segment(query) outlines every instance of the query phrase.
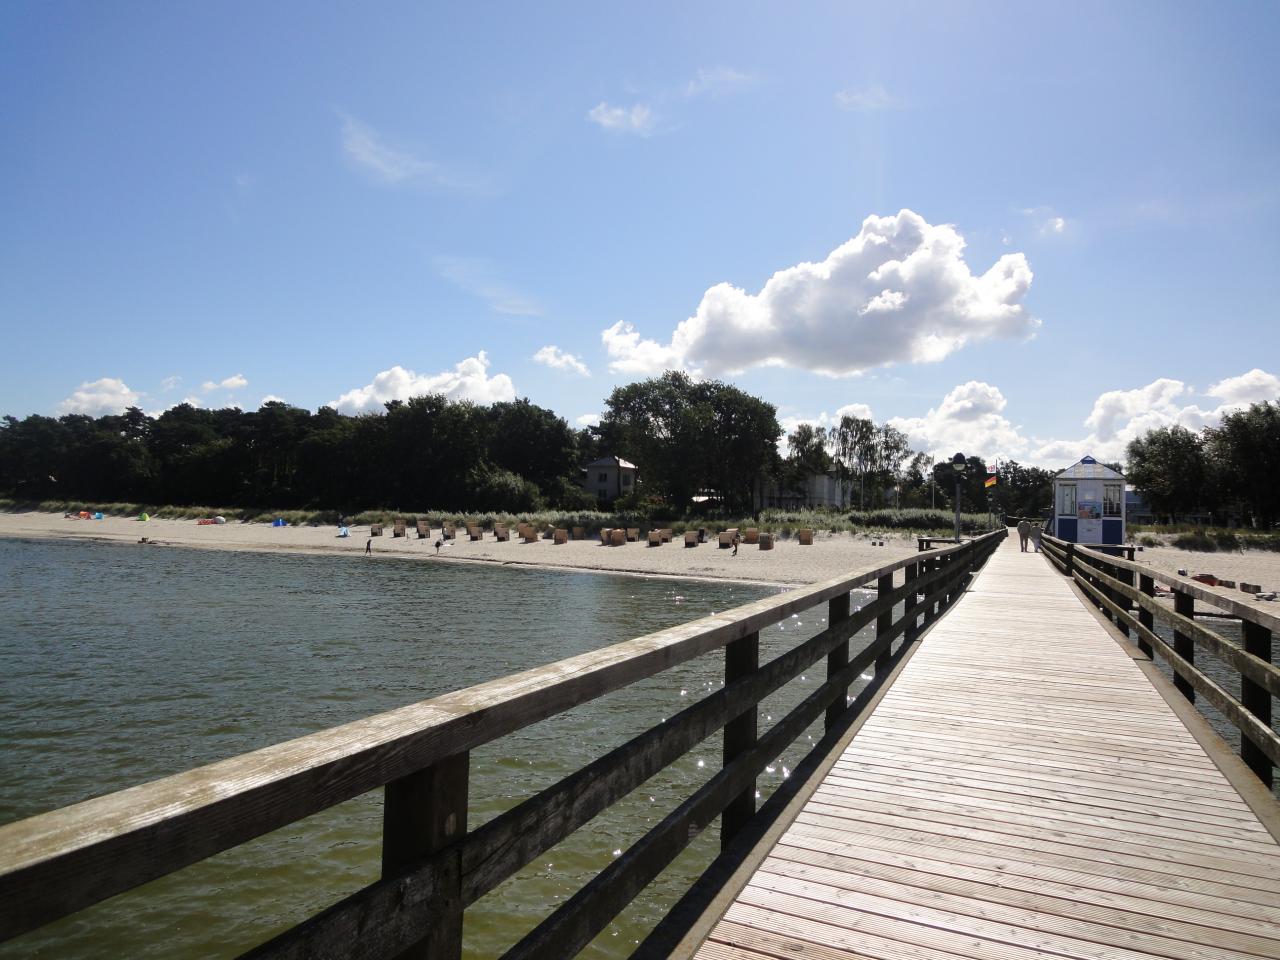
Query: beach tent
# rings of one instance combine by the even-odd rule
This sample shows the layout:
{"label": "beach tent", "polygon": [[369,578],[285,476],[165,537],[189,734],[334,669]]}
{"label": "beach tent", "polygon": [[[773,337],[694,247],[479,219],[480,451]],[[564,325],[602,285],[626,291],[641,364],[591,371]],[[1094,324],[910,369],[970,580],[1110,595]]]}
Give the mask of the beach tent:
{"label": "beach tent", "polygon": [[272,527],[284,527],[288,525],[286,521],[282,518],[278,518],[272,522]]}
{"label": "beach tent", "polygon": [[343,526],[339,528],[339,532],[337,536],[340,538],[349,538],[349,530],[347,526]]}
{"label": "beach tent", "polygon": [[213,518],[215,525],[222,525],[227,522],[225,517],[218,515]]}
{"label": "beach tent", "polygon": [[93,514],[93,520],[103,520],[104,516],[102,512],[98,511]]}
{"label": "beach tent", "polygon": [[148,513],[142,512],[138,518],[139,521],[149,521],[150,518]]}

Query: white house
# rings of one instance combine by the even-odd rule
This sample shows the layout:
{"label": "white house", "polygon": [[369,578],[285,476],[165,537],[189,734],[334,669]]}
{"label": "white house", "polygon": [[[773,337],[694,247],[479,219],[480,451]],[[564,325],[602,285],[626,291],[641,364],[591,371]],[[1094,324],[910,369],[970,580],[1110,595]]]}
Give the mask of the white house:
{"label": "white house", "polygon": [[797,483],[789,484],[773,479],[759,478],[755,483],[753,493],[754,506],[756,510],[771,508],[795,509],[809,507],[815,508],[824,507],[844,508],[850,504],[852,485],[848,482],[841,482],[833,468],[825,473],[811,473]]}
{"label": "white house", "polygon": [[637,469],[635,465],[616,456],[600,458],[586,466],[583,482],[584,489],[594,494],[600,502],[611,502],[619,497],[632,492],[635,488]]}
{"label": "white house", "polygon": [[1125,515],[1126,501],[1124,476],[1091,457],[1087,456],[1055,476],[1052,532],[1062,539],[1084,544],[1123,544],[1125,537]]}

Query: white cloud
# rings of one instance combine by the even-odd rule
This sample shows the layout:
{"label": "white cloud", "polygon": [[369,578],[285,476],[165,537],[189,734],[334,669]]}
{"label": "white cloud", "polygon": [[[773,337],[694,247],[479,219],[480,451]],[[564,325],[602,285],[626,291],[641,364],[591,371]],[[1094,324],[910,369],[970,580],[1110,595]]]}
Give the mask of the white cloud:
{"label": "white cloud", "polygon": [[1039,236],[1044,237],[1059,237],[1068,233],[1071,223],[1068,219],[1060,215],[1051,206],[1040,206],[1036,207],[1022,208],[1018,212],[1031,220]]}
{"label": "white cloud", "polygon": [[887,422],[906,434],[912,449],[925,452],[936,460],[948,459],[958,451],[968,456],[977,456],[989,461],[995,458],[1016,459],[1026,450],[1027,440],[1003,414],[1008,402],[999,389],[985,382],[970,381],[951,390],[937,407],[930,409],[923,417],[909,418],[893,417]]}
{"label": "white cloud", "polygon": [[270,403],[287,403],[287,401],[283,398],[273,394],[267,394],[259,402],[259,408]]}
{"label": "white cloud", "polygon": [[802,263],[775,273],[757,295],[723,282],[706,290],[694,316],[678,324],[668,344],[644,338],[628,323],[620,321],[601,333],[614,373],[651,373],[674,367],[715,376],[761,366],[784,365],[832,375],[848,375],[899,362],[936,362],[974,340],[1031,336],[1040,324],[1021,304],[1033,282],[1031,269],[1022,253],[1005,254],[983,275],[973,275],[963,258],[965,241],[952,225],[932,225],[906,208],[894,216],[866,218],[858,235],[837,248],[821,263]]}
{"label": "white cloud", "polygon": [[630,107],[613,106],[603,100],[586,114],[588,119],[604,129],[615,132],[628,133],[647,137],[652,133],[658,117],[650,107],[642,103],[635,104]]}
{"label": "white cloud", "polygon": [[477,185],[464,183],[440,164],[423,159],[406,150],[389,145],[375,129],[339,111],[342,148],[348,159],[361,170],[374,179],[387,185],[423,184],[450,189],[474,189]]}
{"label": "white cloud", "polygon": [[1226,378],[1206,389],[1205,393],[1220,400],[1225,404],[1241,406],[1264,401],[1277,401],[1280,397],[1280,377],[1265,372],[1257,368],[1239,376]]}
{"label": "white cloud", "polygon": [[1107,391],[1098,397],[1083,424],[1090,431],[1084,438],[1076,440],[1055,439],[1042,442],[1030,452],[1032,462],[1051,464],[1071,463],[1088,453],[1103,461],[1124,460],[1128,443],[1152,430],[1179,425],[1196,433],[1206,427],[1216,427],[1225,414],[1246,407],[1249,403],[1280,397],[1280,378],[1256,368],[1240,376],[1226,378],[1203,391],[1203,395],[1222,401],[1215,406],[1197,402],[1195,390],[1179,379],[1161,378],[1136,389]]}
{"label": "white cloud", "polygon": [[835,102],[840,109],[851,112],[869,112],[892,109],[901,105],[900,101],[894,97],[878,82],[863,88],[851,88],[839,91],[834,96]]}
{"label": "white cloud", "polygon": [[171,375],[161,380],[161,389],[165,392],[171,391],[179,386],[182,381],[182,377],[175,375]]}
{"label": "white cloud", "polygon": [[432,261],[438,275],[467,292],[487,302],[492,309],[499,313],[524,316],[540,316],[543,311],[540,305],[531,299],[510,289],[495,277],[495,271],[492,263],[486,259],[445,256],[438,256]]}
{"label": "white cloud", "polygon": [[724,66],[715,68],[700,68],[693,79],[688,82],[685,89],[685,96],[692,97],[706,95],[714,98],[738,92],[752,86],[755,81],[751,75]]}
{"label": "white cloud", "polygon": [[643,340],[631,324],[624,321],[619,321],[602,331],[601,339],[611,360],[609,366],[610,372],[633,374],[655,374],[667,369],[680,369],[683,365],[683,359],[674,347],[665,347],[655,341]]}
{"label": "white cloud", "polygon": [[208,380],[202,383],[201,390],[206,393],[219,389],[230,390],[241,388],[247,386],[248,382],[246,378],[241,374],[235,374],[219,381]]}
{"label": "white cloud", "polygon": [[141,395],[137,392],[130,389],[122,380],[113,378],[102,378],[96,381],[82,383],[79,388],[59,404],[57,411],[60,415],[79,414],[95,417],[121,414],[129,407],[137,405]]}
{"label": "white cloud", "polygon": [[601,421],[601,415],[594,413],[589,413],[578,416],[575,420],[576,425],[581,428],[598,426]]}
{"label": "white cloud", "polygon": [[549,345],[541,348],[534,354],[533,359],[539,363],[555,369],[571,371],[586,377],[590,377],[590,371],[582,361],[573,355],[562,351],[557,346]]}
{"label": "white cloud", "polygon": [[515,400],[515,390],[510,377],[505,374],[488,375],[489,360],[483,350],[475,357],[469,357],[455,365],[453,370],[431,375],[421,375],[398,365],[378,373],[368,385],[350,390],[327,405],[347,414],[381,411],[386,402],[430,394],[440,394],[451,400],[469,400],[483,404]]}

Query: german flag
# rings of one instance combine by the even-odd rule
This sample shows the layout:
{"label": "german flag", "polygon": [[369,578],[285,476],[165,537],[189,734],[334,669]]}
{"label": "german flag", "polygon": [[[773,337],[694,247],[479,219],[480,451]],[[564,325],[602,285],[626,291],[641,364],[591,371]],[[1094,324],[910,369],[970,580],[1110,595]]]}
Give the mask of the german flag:
{"label": "german flag", "polygon": [[986,477],[984,485],[988,489],[997,485],[998,478],[998,474],[991,474]]}

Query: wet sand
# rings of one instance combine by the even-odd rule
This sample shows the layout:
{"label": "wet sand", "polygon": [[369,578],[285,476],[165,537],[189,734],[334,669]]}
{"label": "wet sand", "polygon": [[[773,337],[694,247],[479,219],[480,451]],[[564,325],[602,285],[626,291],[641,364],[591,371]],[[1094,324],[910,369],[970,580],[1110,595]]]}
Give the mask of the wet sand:
{"label": "wet sand", "polygon": [[[230,522],[224,525],[198,525],[195,520],[152,519],[145,522],[112,516],[101,521],[66,519],[58,513],[0,513],[0,536],[22,538],[92,539],[137,544],[142,536],[158,546],[266,552],[341,554],[362,562],[384,558],[408,558],[429,562],[522,564],[649,576],[734,580],[790,586],[798,586],[877,567],[918,552],[914,535],[891,536],[879,547],[867,535],[818,532],[811,546],[801,546],[795,538],[776,540],[774,550],[763,551],[754,545],[742,544],[736,557],[712,541],[687,549],[680,537],[657,548],[637,541],[618,547],[604,547],[595,539],[557,545],[546,539],[533,543],[497,542],[489,531],[481,541],[471,542],[464,533],[435,554],[434,542],[441,532],[435,527],[430,538],[420,540],[412,530],[403,538],[393,538],[389,526],[380,537],[369,538],[367,526],[350,528],[349,538],[339,538],[335,526],[273,527],[267,524]],[[368,542],[372,543],[371,557],[363,556]]]}

